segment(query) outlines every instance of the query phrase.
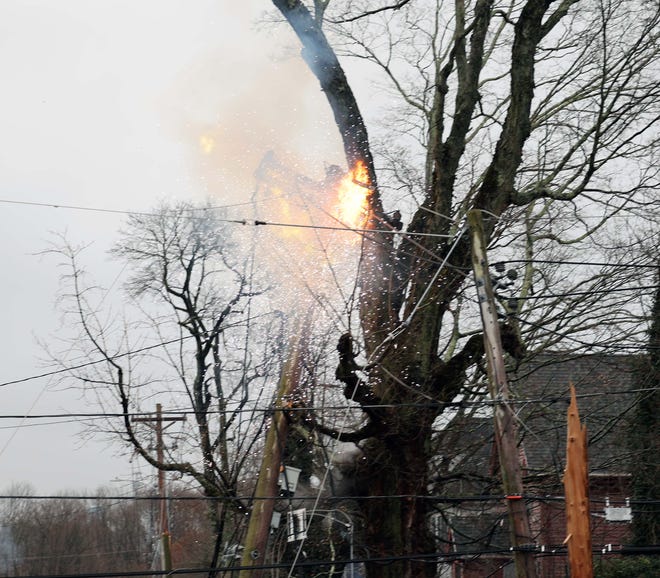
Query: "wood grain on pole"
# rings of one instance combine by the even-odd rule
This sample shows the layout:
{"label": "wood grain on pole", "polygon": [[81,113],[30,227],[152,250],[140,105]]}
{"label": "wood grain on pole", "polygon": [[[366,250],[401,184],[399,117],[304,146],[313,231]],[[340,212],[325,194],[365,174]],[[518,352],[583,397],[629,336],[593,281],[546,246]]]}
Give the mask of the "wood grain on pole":
{"label": "wood grain on pole", "polygon": [[567,413],[567,446],[566,467],[564,475],[564,482],[566,506],[566,521],[567,533],[566,542],[568,546],[570,570],[572,578],[592,578],[593,576],[588,477],[587,434],[586,425],[581,425],[574,386],[570,384],[571,400]]}

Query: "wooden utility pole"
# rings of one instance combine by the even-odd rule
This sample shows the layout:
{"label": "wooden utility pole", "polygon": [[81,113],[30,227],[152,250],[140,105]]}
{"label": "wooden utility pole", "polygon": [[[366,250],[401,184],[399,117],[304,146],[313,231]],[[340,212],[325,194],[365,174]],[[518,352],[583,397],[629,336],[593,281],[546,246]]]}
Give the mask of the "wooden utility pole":
{"label": "wooden utility pole", "polygon": [[[169,530],[169,525],[167,511],[165,479],[165,473],[163,469],[158,468],[158,489],[160,498],[159,523],[161,534],[161,569],[167,571],[172,570],[171,547],[171,536]],[[162,412],[162,407],[159,402],[156,406],[156,418],[133,418],[133,422],[150,422],[155,424],[157,457],[158,464],[162,464],[164,460],[163,430],[168,426],[163,427],[163,422],[185,421],[185,416],[177,417],[171,416],[163,417]]]}
{"label": "wooden utility pole", "polygon": [[265,554],[274,506],[274,502],[278,495],[278,480],[282,463],[282,454],[288,431],[288,422],[284,412],[288,399],[299,385],[303,368],[303,357],[305,352],[308,323],[299,324],[290,348],[289,355],[281,374],[275,404],[275,408],[264,446],[262,462],[257,482],[246,536],[241,564],[240,578],[259,578],[263,573],[263,568],[251,568],[251,566],[262,566],[265,561]]}
{"label": "wooden utility pole", "polygon": [[587,429],[580,421],[574,385],[570,383],[571,400],[567,413],[567,446],[566,467],[563,480],[565,491],[567,537],[565,541],[568,545],[569,561],[572,578],[593,578],[591,530],[590,525],[590,510],[588,492]]}
{"label": "wooden utility pole", "polygon": [[490,398],[494,403],[495,440],[499,458],[503,489],[506,496],[508,510],[511,542],[514,550],[514,559],[517,578],[536,578],[536,570],[534,556],[534,547],[526,504],[522,498],[523,490],[522,478],[517,441],[517,428],[514,414],[508,402],[509,393],[496,307],[489,274],[481,213],[475,209],[468,213],[472,244],[472,262],[483,327],[484,344],[487,362],[489,390]]}

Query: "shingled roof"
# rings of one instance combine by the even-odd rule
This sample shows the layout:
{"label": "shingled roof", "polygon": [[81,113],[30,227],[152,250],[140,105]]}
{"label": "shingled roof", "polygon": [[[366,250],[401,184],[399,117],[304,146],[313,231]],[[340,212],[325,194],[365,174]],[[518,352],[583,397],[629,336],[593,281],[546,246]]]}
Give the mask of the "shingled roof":
{"label": "shingled roof", "polygon": [[[526,476],[549,476],[558,484],[563,476],[566,446],[566,413],[569,401],[569,384],[573,383],[576,389],[581,420],[587,425],[589,446],[589,469],[592,474],[624,475],[630,471],[629,462],[628,434],[636,401],[634,371],[638,358],[633,356],[594,355],[568,356],[564,354],[546,353],[526,362],[509,376],[513,407],[520,419],[519,425]],[[495,480],[491,477],[499,467],[493,441],[493,419],[482,415],[478,417],[458,415],[440,434],[439,459],[433,479],[447,492],[462,493],[493,491]]]}
{"label": "shingled roof", "polygon": [[528,474],[564,473],[566,438],[566,412],[568,404],[570,382],[575,386],[581,420],[587,425],[589,448],[589,468],[591,473],[606,474],[621,474],[629,471],[628,429],[636,400],[634,378],[635,356],[601,355],[585,355],[572,357],[560,353],[540,355],[523,365],[514,373],[509,376],[513,398],[531,401],[527,404],[516,405],[521,419],[521,434],[526,457]]}

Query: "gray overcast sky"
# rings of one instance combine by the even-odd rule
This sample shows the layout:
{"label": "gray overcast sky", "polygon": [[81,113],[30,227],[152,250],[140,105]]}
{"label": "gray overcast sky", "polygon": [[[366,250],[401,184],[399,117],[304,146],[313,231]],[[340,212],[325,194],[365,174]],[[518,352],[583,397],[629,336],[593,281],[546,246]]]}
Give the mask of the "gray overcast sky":
{"label": "gray overcast sky", "polygon": [[[101,285],[111,286],[120,268],[104,256],[122,222],[122,215],[9,204],[7,200],[128,210],[148,210],[160,199],[214,200],[220,203],[247,199],[253,187],[253,173],[262,155],[271,148],[293,163],[305,163],[309,176],[320,176],[324,162],[341,163],[340,145],[324,96],[300,59],[294,40],[284,26],[273,31],[257,25],[263,10],[272,10],[268,0],[20,0],[0,1],[0,71],[2,78],[0,125],[0,241],[2,248],[2,363],[0,383],[51,370],[37,340],[49,341],[60,325],[54,306],[59,274],[56,258],[35,255],[48,247],[52,232],[65,233],[73,243],[94,242],[85,259],[87,269]],[[117,477],[127,480],[131,470],[127,458],[116,457],[116,449],[93,441],[81,442],[79,424],[40,425],[34,420],[19,422],[2,419],[0,423],[0,492],[15,482],[30,482],[40,494],[69,489],[91,491]],[[0,415],[96,410],[83,406],[74,391],[56,390],[46,378],[0,387]]]}

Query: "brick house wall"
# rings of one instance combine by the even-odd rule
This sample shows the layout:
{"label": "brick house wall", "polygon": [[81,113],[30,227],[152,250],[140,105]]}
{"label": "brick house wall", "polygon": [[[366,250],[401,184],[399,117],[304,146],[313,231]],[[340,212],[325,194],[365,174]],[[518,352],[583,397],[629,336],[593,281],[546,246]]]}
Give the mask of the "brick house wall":
{"label": "brick house wall", "polygon": [[[575,383],[578,394],[589,394],[578,399],[581,421],[586,422],[589,436],[589,456],[592,544],[595,550],[594,565],[598,559],[597,549],[609,544],[618,546],[629,543],[632,531],[630,521],[608,521],[605,516],[605,499],[609,498],[611,506],[622,507],[630,496],[629,454],[626,432],[629,425],[626,420],[635,401],[635,395],[620,392],[633,389],[632,369],[635,358],[631,356],[592,355],[565,359],[561,355],[545,354],[521,369],[518,376],[513,378],[513,388],[519,397],[548,400],[545,404],[531,404],[521,409],[520,417],[525,426],[522,437],[521,451],[525,480],[525,494],[539,496],[563,496],[564,492],[561,482],[565,460],[566,436],[565,424],[569,382]],[[566,533],[565,505],[563,500],[540,500],[528,505],[532,530],[538,546],[544,546],[548,552],[537,554],[538,578],[568,578],[570,574],[565,543]],[[472,559],[465,559],[451,566],[451,573],[441,574],[442,578],[508,578],[516,576],[510,555],[483,555]],[[469,455],[477,470],[486,471],[493,460],[493,445],[489,451]],[[489,425],[473,419],[473,437],[484,435]],[[503,503],[490,511],[503,513]],[[508,543],[506,528],[502,528],[502,535]]]}
{"label": "brick house wall", "polygon": [[[630,498],[630,477],[626,475],[604,475],[590,477],[590,500],[592,545],[595,549],[610,544],[617,546],[628,543],[631,536],[631,523],[624,521],[608,521],[605,516],[605,501],[608,497],[612,506],[624,506],[626,498]],[[566,527],[565,506],[562,500],[552,502],[543,502],[538,505],[540,514],[539,519],[540,524],[536,530],[538,537],[538,544],[549,546],[561,546],[566,538]],[[568,564],[568,556],[564,555],[539,556],[539,575],[544,578],[566,578],[570,576]]]}

